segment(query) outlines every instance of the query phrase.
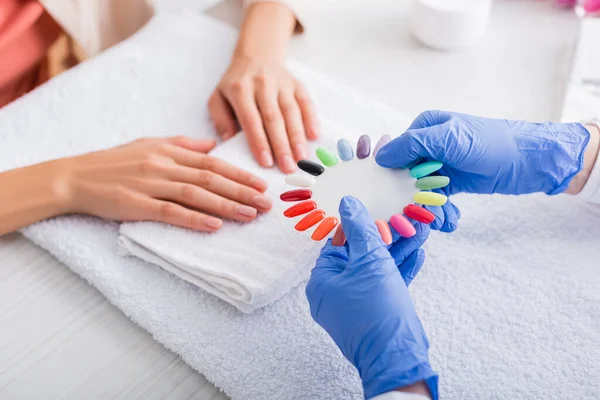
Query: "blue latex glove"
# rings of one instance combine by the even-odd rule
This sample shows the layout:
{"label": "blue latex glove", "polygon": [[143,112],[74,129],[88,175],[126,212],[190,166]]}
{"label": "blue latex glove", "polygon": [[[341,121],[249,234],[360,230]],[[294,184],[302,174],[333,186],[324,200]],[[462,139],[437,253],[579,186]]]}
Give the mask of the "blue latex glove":
{"label": "blue latex glove", "polygon": [[[405,133],[382,148],[375,159],[382,167],[401,168],[413,165],[420,160],[435,160],[445,163],[439,174],[450,177],[450,185],[439,191],[449,195],[461,192],[489,194],[495,193],[515,195],[540,192],[552,195],[560,193],[567,189],[571,180],[583,167],[583,157],[591,134],[579,123],[534,123],[483,118],[462,114],[440,111],[426,111],[417,118]],[[434,213],[439,217],[443,211],[445,230],[453,230],[460,215],[455,207],[449,201],[443,210],[433,208]]]}
{"label": "blue latex glove", "polygon": [[370,398],[379,394],[425,380],[433,398],[437,399],[437,376],[431,368],[428,355],[429,344],[408,292],[407,286],[423,264],[424,252],[419,248],[429,235],[429,226],[417,224],[417,235],[409,239],[394,237],[395,241],[388,250],[382,240],[377,228],[365,207],[353,197],[343,197],[340,206],[341,222],[347,241],[345,246],[331,246],[331,239],[324,247],[309,280],[306,290],[313,319],[326,330],[341,350],[344,355],[358,370],[362,379],[365,397]]}

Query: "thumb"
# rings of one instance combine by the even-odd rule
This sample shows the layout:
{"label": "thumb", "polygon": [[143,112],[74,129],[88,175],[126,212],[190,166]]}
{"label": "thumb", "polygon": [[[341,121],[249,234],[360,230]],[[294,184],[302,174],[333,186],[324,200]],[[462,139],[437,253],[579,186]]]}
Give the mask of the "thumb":
{"label": "thumb", "polygon": [[349,260],[351,265],[358,260],[369,262],[376,258],[387,257],[391,257],[385,245],[380,236],[379,231],[365,206],[356,198],[349,196],[345,196],[341,201],[339,209],[343,231],[346,237],[349,251]]}
{"label": "thumb", "polygon": [[439,161],[444,161],[444,153],[443,149],[448,145],[447,140],[448,135],[451,131],[449,121],[451,117],[450,113],[438,111],[427,111],[420,114],[405,133],[395,139],[382,148],[376,155],[376,160],[379,165],[389,168],[406,168],[423,159],[427,159]]}

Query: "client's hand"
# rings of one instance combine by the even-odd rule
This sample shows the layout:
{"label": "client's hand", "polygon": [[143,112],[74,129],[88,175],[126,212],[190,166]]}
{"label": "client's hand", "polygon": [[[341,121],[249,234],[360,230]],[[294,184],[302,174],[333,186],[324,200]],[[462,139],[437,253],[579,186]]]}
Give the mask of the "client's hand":
{"label": "client's hand", "polygon": [[306,158],[306,139],[313,140],[317,138],[316,119],[312,104],[304,87],[279,62],[266,62],[235,54],[231,64],[209,100],[209,111],[218,132],[225,141],[238,132],[240,127],[247,137],[252,153],[259,164],[264,167],[274,166],[273,153],[278,167],[285,173],[293,172],[296,168],[295,161]]}
{"label": "client's hand", "polygon": [[184,137],[158,139],[142,139],[115,148],[60,160],[61,182],[68,206],[66,211],[83,213],[120,221],[150,220],[163,222],[200,231],[216,231],[222,226],[222,220],[206,214],[246,222],[256,219],[257,213],[269,211],[273,203],[263,194],[267,187],[267,183],[255,176],[223,161],[205,154],[216,145],[213,140],[196,140]]}
{"label": "client's hand", "polygon": [[428,340],[412,303],[407,287],[424,263],[424,252],[419,248],[428,237],[429,229],[427,225],[417,224],[417,234],[408,240],[395,235],[396,240],[388,249],[383,242],[376,226],[364,206],[356,198],[344,197],[340,205],[340,213],[347,244],[341,247],[333,246],[330,241],[325,245],[316,263],[306,289],[312,316],[329,334],[345,356],[358,370],[362,379],[365,397],[369,398],[382,393],[399,389],[406,391],[420,391],[437,399],[437,376],[431,368],[428,355]]}

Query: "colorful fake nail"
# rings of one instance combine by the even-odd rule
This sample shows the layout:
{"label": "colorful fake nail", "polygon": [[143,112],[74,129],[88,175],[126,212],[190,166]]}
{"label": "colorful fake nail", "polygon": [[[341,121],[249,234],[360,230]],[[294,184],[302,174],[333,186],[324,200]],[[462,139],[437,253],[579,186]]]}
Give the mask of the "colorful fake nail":
{"label": "colorful fake nail", "polygon": [[295,189],[297,190],[293,190],[285,192],[280,195],[280,199],[285,202],[290,202],[306,200],[310,199],[312,195],[312,191],[308,189]]}
{"label": "colorful fake nail", "polygon": [[414,201],[420,204],[434,206],[440,206],[444,205],[447,201],[447,197],[441,194],[433,192],[419,192],[414,195]]}
{"label": "colorful fake nail", "polygon": [[410,204],[405,207],[403,211],[406,216],[416,221],[428,224],[432,223],[435,219],[435,215],[428,210],[424,208],[414,204]]}
{"label": "colorful fake nail", "polygon": [[284,211],[284,216],[291,218],[301,215],[305,214],[316,209],[318,205],[314,201],[311,200],[296,204]]}
{"label": "colorful fake nail", "polygon": [[397,231],[400,236],[407,238],[413,237],[416,233],[415,227],[411,224],[409,220],[404,217],[405,216],[398,214],[394,214],[390,219],[390,223],[393,228]]}
{"label": "colorful fake nail", "polygon": [[376,220],[375,223],[377,227],[383,241],[386,245],[390,245],[392,242],[392,235],[390,229],[388,225],[385,221],[381,220]]}
{"label": "colorful fake nail", "polygon": [[[325,213],[336,213],[333,208],[332,197],[339,195],[340,198],[350,192],[353,187],[363,185],[365,177],[368,183],[373,182],[378,186],[383,186],[381,190],[385,195],[386,179],[372,179],[370,175],[360,176],[350,167],[361,167],[370,173],[373,167],[376,172],[378,166],[374,158],[381,149],[392,140],[389,135],[382,136],[371,152],[371,143],[369,135],[361,135],[355,150],[347,139],[340,139],[337,143],[337,155],[320,146],[315,152],[322,164],[308,160],[300,160],[297,165],[302,171],[285,177],[285,182],[298,188],[281,193],[280,199],[285,202],[298,202],[285,210],[284,215],[289,218],[301,216],[294,229],[304,231],[314,227],[311,238],[316,241],[324,240],[334,232],[331,243],[335,246],[343,246],[347,240],[337,217]],[[447,196],[430,190],[443,188],[451,182],[447,176],[431,175],[443,167],[442,162],[430,161],[415,165],[407,172],[403,172],[399,176],[406,186],[405,201],[418,203],[405,205],[403,209],[404,214],[393,214],[387,223],[386,215],[378,215],[375,223],[383,242],[387,245],[392,243],[393,238],[390,226],[401,236],[405,238],[413,237],[416,233],[414,221],[427,224],[432,223],[436,218],[435,214],[420,205],[441,206],[447,202]],[[315,200],[325,201],[321,209]],[[328,168],[334,168],[335,172],[328,176]],[[352,162],[356,152],[356,158],[364,161]],[[324,180],[316,186],[317,180]]]}
{"label": "colorful fake nail", "polygon": [[300,169],[309,174],[314,176],[318,176],[322,174],[325,170],[323,166],[312,161],[308,160],[300,160],[297,164]]}
{"label": "colorful fake nail", "polygon": [[443,163],[435,161],[430,161],[428,162],[422,163],[414,167],[410,171],[410,176],[414,178],[418,179],[437,171],[443,167]]}
{"label": "colorful fake nail", "polygon": [[321,147],[320,147],[316,149],[316,154],[319,159],[325,166],[330,167],[331,167],[337,164],[338,162],[337,156],[326,149]]}
{"label": "colorful fake nail", "polygon": [[316,224],[325,218],[325,212],[321,210],[315,210],[301,219],[295,226],[295,229],[299,231],[304,231],[308,229]]}
{"label": "colorful fake nail", "polygon": [[373,153],[373,157],[375,157],[381,148],[387,144],[391,141],[391,136],[386,134],[381,137],[374,148]]}
{"label": "colorful fake nail", "polygon": [[293,186],[305,188],[309,188],[313,186],[315,182],[315,178],[313,176],[301,173],[286,175],[285,180],[286,183]]}
{"label": "colorful fake nail", "polygon": [[359,139],[358,141],[356,154],[358,159],[362,159],[367,158],[370,154],[371,146],[370,137],[367,135],[362,135]]}
{"label": "colorful fake nail", "polygon": [[339,139],[337,145],[338,153],[340,157],[343,161],[348,161],[352,160],[354,156],[354,152],[352,147],[349,141],[345,139]]}
{"label": "colorful fake nail", "polygon": [[320,241],[330,234],[331,231],[336,227],[338,223],[338,218],[331,216],[324,219],[315,230],[311,236],[312,239],[316,241]]}
{"label": "colorful fake nail", "polygon": [[415,185],[418,189],[423,190],[430,190],[444,187],[448,185],[450,181],[449,177],[443,176],[427,176],[420,179],[418,179]]}

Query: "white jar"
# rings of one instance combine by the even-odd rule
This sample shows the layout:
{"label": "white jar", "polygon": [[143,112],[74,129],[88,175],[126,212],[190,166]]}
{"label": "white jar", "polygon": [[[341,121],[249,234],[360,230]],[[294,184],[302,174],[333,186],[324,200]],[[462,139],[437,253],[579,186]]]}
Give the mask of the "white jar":
{"label": "white jar", "polygon": [[443,50],[453,50],[465,48],[473,45],[480,41],[484,34],[488,24],[492,0],[414,0],[412,12],[412,33],[419,41],[430,47]]}

